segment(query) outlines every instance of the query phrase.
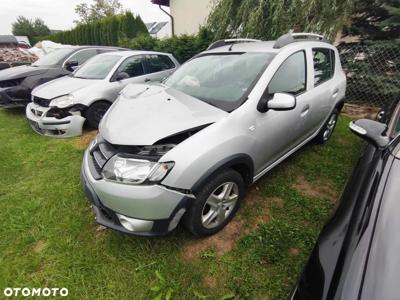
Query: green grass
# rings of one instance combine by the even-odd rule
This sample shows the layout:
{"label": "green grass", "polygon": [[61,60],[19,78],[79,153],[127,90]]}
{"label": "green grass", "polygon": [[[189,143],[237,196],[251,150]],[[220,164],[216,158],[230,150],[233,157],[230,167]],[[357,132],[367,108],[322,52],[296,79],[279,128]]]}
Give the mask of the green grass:
{"label": "green grass", "polygon": [[[183,250],[191,243],[198,242],[182,228],[167,238],[142,238],[126,236],[109,230],[97,232],[94,217],[80,186],[79,175],[83,150],[76,147],[77,139],[59,140],[42,137],[33,133],[22,114],[0,110],[0,295],[5,287],[65,287],[69,289],[69,297],[75,299],[152,299],[159,293],[166,295],[172,293],[172,299],[266,299],[285,299],[293,286],[311,250],[321,228],[333,210],[335,203],[323,193],[310,197],[295,188],[294,184],[300,175],[314,186],[328,185],[339,194],[358,156],[361,143],[347,130],[348,118],[341,118],[332,140],[322,147],[313,145],[308,146],[277,167],[257,183],[259,201],[254,206],[245,202],[236,219],[246,225],[231,250],[219,256],[213,247],[202,251],[196,259],[185,260]],[[255,221],[254,214],[269,213],[269,221]],[[205,277],[216,280],[211,286],[205,283]],[[273,202],[273,198],[282,199],[281,203]]]}

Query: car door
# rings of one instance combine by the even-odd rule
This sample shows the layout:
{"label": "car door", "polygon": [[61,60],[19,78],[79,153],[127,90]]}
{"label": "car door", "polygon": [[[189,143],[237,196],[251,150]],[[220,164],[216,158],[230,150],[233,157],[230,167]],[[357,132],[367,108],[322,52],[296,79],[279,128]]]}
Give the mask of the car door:
{"label": "car door", "polygon": [[146,71],[147,75],[146,77],[146,81],[153,82],[159,82],[166,77],[167,77],[175,71],[176,67],[175,63],[166,55],[158,54],[149,54],[145,55]]}
{"label": "car door", "polygon": [[312,62],[312,68],[311,68],[313,75],[313,87],[310,91],[310,112],[306,121],[305,126],[309,128],[308,134],[310,135],[316,132],[322,126],[329,116],[335,106],[339,91],[340,81],[335,80],[335,53],[332,49],[326,48],[311,48]]}
{"label": "car door", "polygon": [[271,99],[275,93],[290,93],[296,97],[296,107],[290,110],[284,111],[269,110],[265,113],[258,112],[256,116],[256,126],[255,133],[257,141],[257,154],[255,163],[256,169],[256,174],[268,169],[280,158],[289,152],[303,141],[305,134],[304,121],[307,117],[310,109],[309,103],[310,97],[307,87],[307,66],[306,51],[302,50],[290,55],[281,65],[275,73],[269,83],[264,93],[263,97]]}
{"label": "car door", "polygon": [[[144,63],[144,59],[145,59],[143,55],[135,55],[128,57],[121,62],[119,66],[114,73],[110,80],[109,99],[116,99],[119,93],[126,85],[134,83],[142,83],[146,82],[146,76]],[[121,80],[117,80],[118,73],[126,73],[129,77],[125,79]]]}
{"label": "car door", "polygon": [[397,104],[394,105],[394,109],[392,114],[390,120],[388,120],[388,133],[390,138],[394,138],[398,135],[400,134],[400,98],[398,101],[397,99]]}

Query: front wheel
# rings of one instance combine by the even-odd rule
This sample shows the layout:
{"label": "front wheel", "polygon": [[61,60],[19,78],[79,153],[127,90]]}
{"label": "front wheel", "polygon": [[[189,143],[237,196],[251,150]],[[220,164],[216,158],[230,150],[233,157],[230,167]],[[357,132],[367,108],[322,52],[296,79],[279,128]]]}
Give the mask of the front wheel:
{"label": "front wheel", "polygon": [[327,142],[329,140],[333,133],[335,129],[337,122],[339,114],[339,111],[336,107],[318,134],[315,139],[316,144],[323,144]]}
{"label": "front wheel", "polygon": [[206,183],[202,190],[197,196],[197,198],[185,216],[184,222],[186,227],[194,234],[198,236],[204,236],[211,235],[219,231],[227,225],[231,220],[233,218],[239,207],[245,191],[245,187],[243,179],[239,173],[232,169],[227,169],[217,175]]}
{"label": "front wheel", "polygon": [[111,105],[111,104],[105,101],[99,101],[101,102],[96,102],[91,105],[87,110],[86,114],[86,118],[90,127],[97,129],[101,120]]}

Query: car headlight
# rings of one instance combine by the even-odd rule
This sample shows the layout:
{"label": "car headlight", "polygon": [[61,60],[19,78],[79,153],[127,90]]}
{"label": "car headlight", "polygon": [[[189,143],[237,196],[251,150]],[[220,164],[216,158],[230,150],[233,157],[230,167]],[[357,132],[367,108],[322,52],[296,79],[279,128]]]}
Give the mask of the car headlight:
{"label": "car headlight", "polygon": [[72,95],[65,95],[54,99],[50,102],[50,106],[52,106],[60,108],[65,108],[74,104],[74,96]]}
{"label": "car headlight", "polygon": [[127,184],[141,184],[146,181],[156,183],[162,181],[173,167],[175,163],[169,162],[162,163],[127,157],[125,157],[121,154],[117,154],[108,161],[104,167],[102,173],[105,179]]}

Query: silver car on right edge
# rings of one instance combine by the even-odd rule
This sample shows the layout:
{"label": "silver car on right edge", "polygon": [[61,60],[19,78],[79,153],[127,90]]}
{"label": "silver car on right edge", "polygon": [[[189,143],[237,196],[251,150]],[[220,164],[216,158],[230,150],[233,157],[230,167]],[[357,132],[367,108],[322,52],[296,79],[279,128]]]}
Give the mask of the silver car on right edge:
{"label": "silver car on right edge", "polygon": [[342,69],[337,49],[319,35],[304,33],[288,33],[277,40],[266,42],[243,39],[219,41],[186,63],[161,84],[146,84],[128,85],[100,123],[98,135],[84,154],[81,177],[86,194],[90,200],[99,224],[123,232],[138,235],[162,235],[174,230],[181,220],[194,235],[205,236],[218,232],[234,217],[245,194],[246,188],[286,158],[311,140],[321,144],[327,141],[333,133],[345,96],[346,78]]}

